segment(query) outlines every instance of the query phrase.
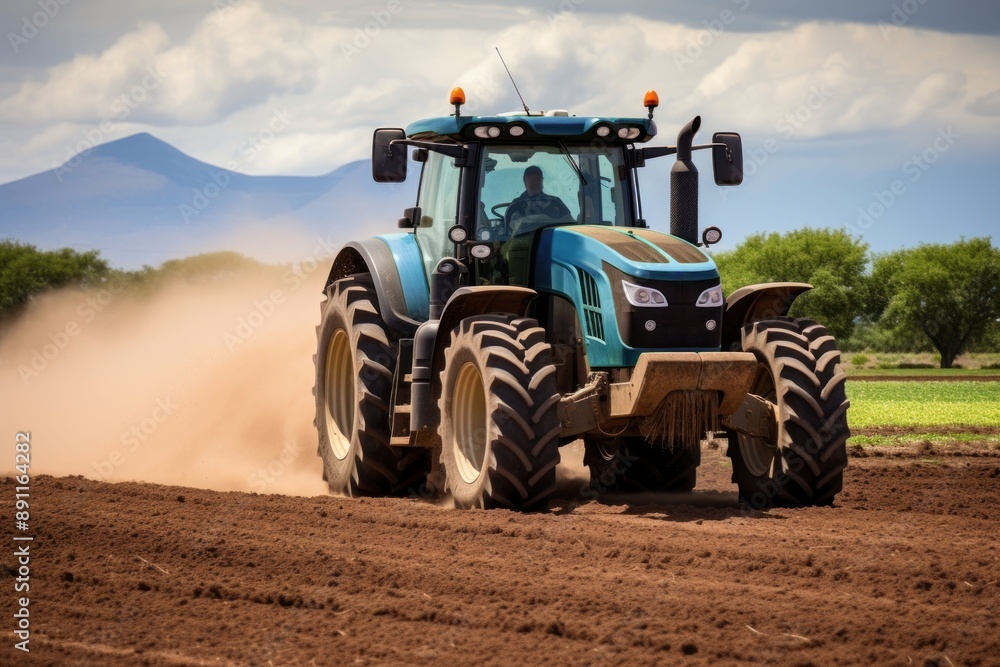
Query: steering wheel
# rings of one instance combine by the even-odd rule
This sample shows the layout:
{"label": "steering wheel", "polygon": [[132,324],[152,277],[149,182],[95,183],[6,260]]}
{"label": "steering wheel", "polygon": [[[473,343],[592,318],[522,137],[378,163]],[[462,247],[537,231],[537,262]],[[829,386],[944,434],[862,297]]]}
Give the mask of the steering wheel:
{"label": "steering wheel", "polygon": [[491,212],[493,213],[494,217],[502,219],[505,217],[504,214],[499,212],[498,209],[509,207],[512,202],[503,202],[491,207]]}

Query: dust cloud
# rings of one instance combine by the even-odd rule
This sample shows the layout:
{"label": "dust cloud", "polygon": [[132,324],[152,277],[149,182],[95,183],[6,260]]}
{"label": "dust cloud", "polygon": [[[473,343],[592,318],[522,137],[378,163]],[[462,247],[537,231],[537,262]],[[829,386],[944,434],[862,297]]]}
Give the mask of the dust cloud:
{"label": "dust cloud", "polygon": [[15,432],[31,431],[31,474],[78,475],[107,482],[133,480],[221,490],[308,495],[325,494],[313,425],[313,363],[321,290],[330,263],[307,262],[293,268],[232,273],[196,280],[188,278],[141,290],[63,291],[42,296],[0,338],[0,437],[10,441],[9,455],[0,460],[0,471],[13,471]]}

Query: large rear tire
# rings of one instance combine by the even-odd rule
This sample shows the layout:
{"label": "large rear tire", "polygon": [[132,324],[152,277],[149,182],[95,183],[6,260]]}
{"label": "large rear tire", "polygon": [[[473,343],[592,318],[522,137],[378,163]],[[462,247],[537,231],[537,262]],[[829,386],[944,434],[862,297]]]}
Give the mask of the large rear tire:
{"label": "large rear tire", "polygon": [[317,328],[316,381],[314,392],[316,403],[315,423],[319,436],[319,454],[323,461],[324,477],[333,493],[349,496],[367,495],[373,496],[402,494],[420,488],[429,470],[429,455],[423,448],[395,448],[390,445],[390,396],[396,362],[398,334],[385,324],[376,308],[377,298],[370,277],[363,275],[355,275],[338,281],[327,289],[327,300],[321,305],[321,323]]}
{"label": "large rear tire", "polygon": [[690,492],[695,488],[700,455],[700,447],[679,447],[672,451],[660,445],[652,445],[640,437],[623,437],[607,440],[586,440],[584,462],[589,468],[591,477],[590,486],[599,493],[663,492],[674,493]]}
{"label": "large rear tire", "polygon": [[447,486],[458,508],[507,508],[515,510],[540,510],[546,508],[548,497],[555,491],[560,427],[558,416],[559,399],[550,347],[545,338],[545,331],[532,319],[509,316],[479,316],[464,319],[452,333],[446,353],[440,402],[442,454]]}
{"label": "large rear tire", "polygon": [[847,464],[846,442],[850,434],[846,415],[849,404],[845,392],[845,375],[840,365],[840,356],[835,340],[823,326],[807,319],[774,318],[753,323],[742,330],[742,350],[755,354],[760,364],[751,392],[773,404],[777,429],[773,439],[754,438],[728,430],[728,455],[733,461],[733,481],[738,485],[741,502],[757,508],[779,505],[798,506],[831,504],[842,487],[842,473]]}

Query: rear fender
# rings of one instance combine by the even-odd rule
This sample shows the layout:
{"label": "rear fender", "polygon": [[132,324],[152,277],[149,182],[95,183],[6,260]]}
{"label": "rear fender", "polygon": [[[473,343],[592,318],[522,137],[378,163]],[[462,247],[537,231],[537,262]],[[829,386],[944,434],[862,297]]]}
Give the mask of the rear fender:
{"label": "rear fender", "polygon": [[[379,312],[387,325],[405,335],[412,335],[421,321],[427,317],[427,305],[426,288],[419,294],[419,287],[410,289],[411,294],[404,288],[400,273],[399,261],[406,261],[410,258],[397,255],[386,241],[380,238],[371,238],[360,241],[349,242],[341,249],[335,258],[323,291],[336,281],[351,275],[362,273],[370,275],[377,294]],[[422,267],[418,266],[421,278],[425,286]],[[419,263],[419,255],[415,258]]]}
{"label": "rear fender", "polygon": [[741,349],[741,331],[747,325],[757,321],[774,317],[786,316],[794,300],[801,294],[813,288],[807,283],[782,282],[774,282],[745,286],[735,291],[726,299],[721,336],[722,349],[737,351]]}

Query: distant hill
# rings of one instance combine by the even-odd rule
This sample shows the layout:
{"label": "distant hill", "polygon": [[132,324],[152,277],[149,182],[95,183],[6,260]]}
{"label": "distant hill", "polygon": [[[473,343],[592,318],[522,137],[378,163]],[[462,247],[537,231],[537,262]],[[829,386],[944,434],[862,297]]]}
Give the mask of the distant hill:
{"label": "distant hill", "polygon": [[234,249],[259,255],[262,247],[267,260],[299,259],[315,235],[337,244],[352,238],[395,229],[395,221],[414,198],[416,179],[404,187],[374,184],[367,161],[351,162],[327,174],[314,177],[245,175],[196,160],[146,132],[97,146],[54,169],[0,186],[0,237],[11,237],[46,249],[69,246],[79,249],[99,249],[114,265],[130,268],[213,249]]}

